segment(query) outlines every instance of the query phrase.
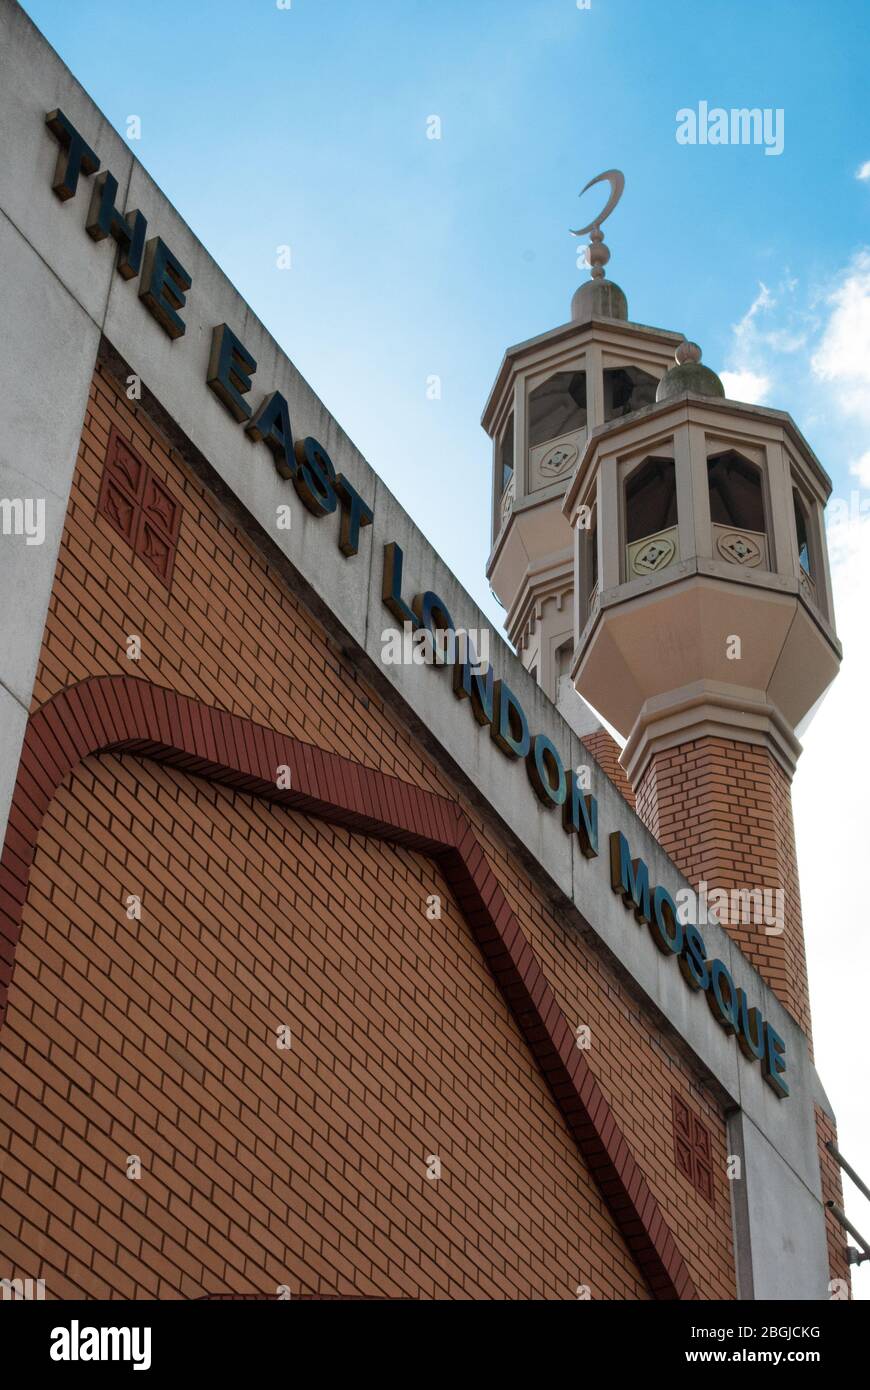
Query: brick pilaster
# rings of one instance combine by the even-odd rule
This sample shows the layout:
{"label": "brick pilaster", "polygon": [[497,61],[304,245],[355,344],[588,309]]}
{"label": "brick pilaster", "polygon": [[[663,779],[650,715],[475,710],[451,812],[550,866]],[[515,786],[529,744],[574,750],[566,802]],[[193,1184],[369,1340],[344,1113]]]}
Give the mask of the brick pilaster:
{"label": "brick pilaster", "polygon": [[635,808],[635,793],[619,760],[621,749],[606,729],[602,728],[582,736],[582,741],[607,776],[614,784],[631,807]]}
{"label": "brick pilaster", "polygon": [[[702,879],[709,889],[760,891],[758,916],[773,916],[777,901],[773,894],[781,890],[782,919],[779,925],[745,919],[749,914],[719,913],[720,921],[809,1037],[811,1028],[806,965],[789,779],[777,760],[765,747],[708,735],[654,754],[636,786],[636,811],[695,888]],[[730,908],[740,907],[732,898]]]}
{"label": "brick pilaster", "polygon": [[[826,1204],[830,1199],[842,1208],[843,1204],[842,1178],[838,1162],[825,1147],[827,1141],[837,1142],[836,1128],[832,1120],[816,1106],[815,1110],[822,1183],[822,1199]],[[848,1243],[845,1232],[830,1210],[826,1206],[825,1215],[829,1262],[832,1281],[841,1281],[831,1289],[832,1297],[843,1297],[841,1285],[845,1285],[851,1297],[851,1273],[847,1258]]]}

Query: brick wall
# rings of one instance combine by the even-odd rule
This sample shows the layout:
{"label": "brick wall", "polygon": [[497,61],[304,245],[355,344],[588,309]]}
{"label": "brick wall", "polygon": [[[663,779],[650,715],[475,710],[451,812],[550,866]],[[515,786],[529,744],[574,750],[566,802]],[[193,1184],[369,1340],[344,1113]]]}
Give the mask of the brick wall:
{"label": "brick wall", "polygon": [[783,931],[769,933],[764,922],[719,920],[807,1034],[811,1033],[807,974],[789,780],[776,759],[763,747],[717,737],[704,737],[653,755],[637,787],[637,812],[694,887],[703,879],[711,889],[783,890]]}
{"label": "brick wall", "polygon": [[[704,737],[654,755],[638,783],[636,811],[695,888],[704,879],[709,889],[782,889],[783,932],[768,934],[764,924],[719,919],[804,1031],[812,1050],[811,1020],[799,881],[789,779],[776,759],[763,747],[717,737]],[[816,1109],[823,1198],[843,1203],[839,1167],[823,1146],[825,1138],[836,1140],[836,1131],[829,1119]],[[842,1230],[828,1210],[826,1224],[831,1277],[851,1287]]]}
{"label": "brick wall", "polygon": [[[189,1296],[224,1290],[273,1292],[278,1282],[301,1292],[573,1297],[584,1282],[594,1298],[644,1298],[638,1273],[434,865],[420,856],[239,796],[138,758],[100,755],[79,766],[55,798],[40,834],[0,1052],[2,1170],[0,1251],[10,1276],[46,1275],[49,1294]],[[72,682],[97,674],[135,674],[461,801],[459,790],[329,640],[295,596],[102,370],[94,379],[34,694],[34,709]],[[735,1296],[723,1110],[654,1019],[518,866],[497,823],[464,806],[571,1025],[590,1026],[589,1060],[704,1297]],[[170,593],[96,510],[110,428],[119,428],[182,507],[181,529]],[[712,1131],[713,1204],[703,1201],[676,1168],[671,1113],[674,1088]],[[280,1053],[269,1034],[284,1020],[293,1029],[294,1048]],[[142,1179],[128,1179],[123,1162],[132,1153],[143,1157]],[[142,896],[142,922],[125,917],[126,895]],[[440,1182],[424,1176],[429,1152],[443,1160]],[[425,917],[430,893],[443,897],[442,919]],[[142,636],[141,661],[126,659],[130,634]]]}
{"label": "brick wall", "polygon": [[583,736],[582,741],[608,777],[620,791],[624,798],[633,809],[635,808],[635,794],[619,760],[621,749],[605,728]]}
{"label": "brick wall", "polygon": [[[23,1222],[9,1251],[22,1266],[35,1246],[50,1291],[68,1296],[187,1297],[228,1289],[428,1297],[574,1297],[577,1283],[589,1283],[601,1298],[644,1298],[645,1289],[447,888],[429,860],[139,761],[105,756],[87,760],[53,803],[34,868],[11,1013],[4,1034],[4,1067],[24,1122],[5,1173],[4,1200]],[[127,921],[122,906],[129,892],[142,897],[142,921]],[[442,897],[442,918],[430,922],[424,908],[428,894]],[[277,1049],[276,1027],[291,1027],[292,1049]],[[142,1157],[141,1181],[125,1175],[129,1155]],[[441,1158],[441,1180],[426,1179],[428,1155]]]}
{"label": "brick wall", "polygon": [[[843,1191],[841,1170],[838,1163],[825,1147],[827,1141],[837,1142],[836,1128],[828,1117],[816,1106],[815,1111],[822,1180],[822,1199],[826,1204],[830,1199],[843,1208]],[[846,1257],[848,1241],[846,1233],[830,1210],[826,1208],[825,1216],[831,1278],[842,1282],[851,1298],[851,1270]],[[842,1292],[835,1287],[834,1295],[841,1298]]]}

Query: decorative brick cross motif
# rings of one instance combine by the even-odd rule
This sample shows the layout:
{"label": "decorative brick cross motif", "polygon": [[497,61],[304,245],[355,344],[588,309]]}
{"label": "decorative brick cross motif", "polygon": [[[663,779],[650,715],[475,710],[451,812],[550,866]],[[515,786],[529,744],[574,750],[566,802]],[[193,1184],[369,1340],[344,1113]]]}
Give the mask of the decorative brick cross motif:
{"label": "decorative brick cross motif", "polygon": [[701,1120],[690,1109],[683,1099],[674,1090],[672,1099],[674,1138],[677,1168],[709,1203],[714,1204],[710,1133]]}
{"label": "decorative brick cross motif", "polygon": [[170,587],[180,525],[180,506],[149,466],[118,431],[112,430],[97,508],[98,513],[108,521],[152,572],[166,587]]}

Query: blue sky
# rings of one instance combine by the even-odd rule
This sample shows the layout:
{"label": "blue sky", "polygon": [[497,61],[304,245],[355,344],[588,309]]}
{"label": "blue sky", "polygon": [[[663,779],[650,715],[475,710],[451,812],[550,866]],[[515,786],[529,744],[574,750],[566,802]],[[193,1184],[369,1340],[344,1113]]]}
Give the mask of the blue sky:
{"label": "blue sky", "polygon": [[[846,652],[843,670],[805,739],[794,799],[819,1065],[840,1122],[840,1146],[867,1180],[870,1170],[863,999],[856,983],[870,975],[866,907],[860,882],[841,867],[866,863],[867,693],[866,616],[870,603],[870,136],[866,93],[870,7],[859,0],[592,0],[588,11],[569,0],[302,0],[282,11],[273,0],[150,0],[141,6],[105,0],[26,0],[29,13],[122,135],[132,114],[143,122],[136,154],[356,443],[492,619],[502,620],[483,575],[489,544],[490,448],[478,419],[505,347],[567,321],[572,292],[583,277],[568,228],[586,222],[602,205],[601,189],[577,197],[589,177],[614,166],[625,171],[626,195],[606,227],[611,275],[627,293],[632,320],[683,331],[702,345],[707,364],[728,374],[729,394],[791,411],[834,480],[835,498],[858,500],[830,533],[838,627]],[[758,146],[683,146],[676,142],[676,112],[699,104],[784,110],[784,151],[772,158]],[[276,268],[276,247],[291,246],[292,269]],[[846,1197],[858,1228],[870,1228],[866,1207],[853,1204]],[[425,138],[430,115],[442,119],[442,140]],[[427,400],[426,381],[441,376],[442,400]],[[870,1293],[870,1268],[863,1266],[855,1286]]]}
{"label": "blue sky", "polygon": [[[142,118],[135,152],[325,402],[475,596],[498,618],[482,575],[488,548],[489,447],[478,418],[505,347],[565,321],[581,272],[568,227],[582,225],[601,203],[601,189],[577,199],[588,177],[614,165],[626,172],[626,196],[607,226],[611,275],[627,292],[632,319],[688,333],[715,369],[728,364],[734,325],[766,286],[799,277],[806,298],[854,254],[866,229],[870,187],[853,176],[870,154],[863,109],[870,9],[850,0],[719,1],[592,0],[588,11],[571,0],[297,0],[285,11],[272,0],[150,0],[147,5],[116,5],[108,0],[29,0],[26,9],[122,134],[129,114]],[[681,147],[675,140],[675,111],[705,99],[712,105],[783,108],[785,151],[773,158],[758,147]],[[831,472],[847,464],[837,430],[814,441]],[[804,391],[789,400],[785,382],[771,403],[807,414]],[[429,374],[442,377],[442,400],[425,397]],[[291,246],[292,270],[276,269],[278,245]],[[442,120],[442,140],[426,139],[426,117]]]}

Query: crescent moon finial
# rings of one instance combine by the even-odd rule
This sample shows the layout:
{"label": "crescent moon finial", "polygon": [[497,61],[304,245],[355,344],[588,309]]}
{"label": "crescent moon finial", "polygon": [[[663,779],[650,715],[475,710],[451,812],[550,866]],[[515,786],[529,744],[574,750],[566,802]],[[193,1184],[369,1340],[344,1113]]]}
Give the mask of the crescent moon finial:
{"label": "crescent moon finial", "polygon": [[610,250],[602,244],[604,239],[600,224],[614,211],[624,191],[625,179],[621,171],[614,169],[604,172],[590,180],[581,191],[580,196],[596,184],[606,181],[610,186],[610,194],[602,212],[586,226],[576,230],[571,230],[571,235],[578,236],[590,235],[590,246],[587,251],[588,263],[592,266],[591,275],[593,279],[604,278],[604,267],[610,259]]}

